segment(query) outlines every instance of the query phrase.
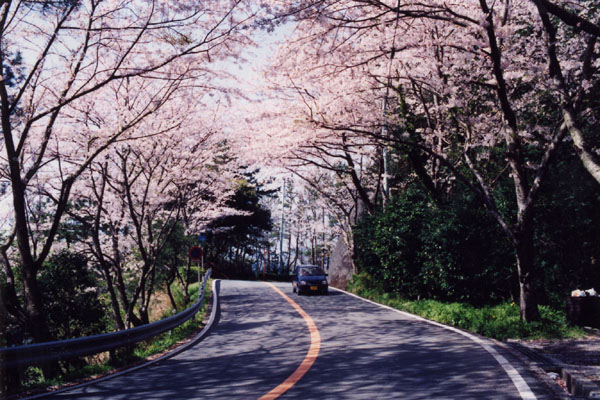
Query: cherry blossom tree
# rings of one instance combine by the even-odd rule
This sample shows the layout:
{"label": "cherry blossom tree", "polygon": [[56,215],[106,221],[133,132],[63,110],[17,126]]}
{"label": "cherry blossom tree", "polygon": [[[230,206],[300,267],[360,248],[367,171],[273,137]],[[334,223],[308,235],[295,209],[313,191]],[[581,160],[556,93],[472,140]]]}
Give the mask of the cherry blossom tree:
{"label": "cherry blossom tree", "polygon": [[[207,125],[198,119],[199,113],[195,106],[184,102],[190,97],[182,95],[179,100],[159,111],[160,118],[145,121],[133,134],[137,139],[122,141],[104,153],[102,159],[91,164],[78,183],[73,200],[87,205],[74,211],[72,215],[90,229],[90,241],[86,244],[101,268],[111,300],[114,317],[118,328],[123,329],[131,324],[138,325],[149,322],[149,305],[156,286],[157,275],[167,268],[177,268],[179,264],[159,265],[163,251],[180,225],[192,229],[191,225],[212,220],[218,208],[231,193],[229,189],[231,176],[229,169],[214,169],[214,153],[222,138],[216,133],[214,124]],[[121,321],[121,308],[126,319]],[[173,276],[179,271],[167,271]],[[233,171],[236,165],[229,165]]]}
{"label": "cherry blossom tree", "polygon": [[[75,182],[103,152],[118,141],[133,137],[133,130],[167,103],[175,91],[190,80],[216,73],[220,61],[236,55],[235,50],[250,43],[246,30],[256,12],[242,1],[186,1],[170,4],[153,1],[103,1],[91,0],[56,2],[3,2],[0,6],[1,40],[0,63],[2,67],[0,85],[1,116],[4,159],[3,178],[10,182],[15,233],[7,235],[3,250],[16,240],[24,290],[24,305],[20,307],[13,295],[10,308],[25,318],[28,330],[37,343],[51,339],[43,314],[36,275],[53,247],[61,219],[68,207]],[[44,209],[48,216],[47,229],[38,241],[30,229],[35,204],[42,204],[35,198],[50,192],[55,201],[54,207]],[[5,276],[13,276],[10,264],[4,259]],[[115,102],[121,105],[121,114],[112,113]],[[139,95],[127,89],[132,86],[140,88]],[[216,87],[204,81],[207,91]]]}
{"label": "cherry blossom tree", "polygon": [[[296,16],[296,30],[287,40],[270,73],[287,102],[269,111],[270,115],[287,116],[287,122],[280,121],[278,130],[268,130],[270,135],[293,136],[295,142],[303,144],[293,150],[321,142],[334,143],[337,149],[343,149],[348,136],[363,137],[363,149],[374,151],[378,145],[416,151],[413,163],[414,171],[432,191],[439,191],[457,179],[474,191],[513,244],[521,289],[521,315],[528,322],[539,318],[535,293],[536,270],[533,237],[535,227],[533,209],[553,156],[568,131],[577,133],[569,127],[568,101],[565,86],[584,92],[596,81],[595,52],[588,42],[565,31],[553,31],[539,2],[519,1],[490,3],[482,0],[465,2],[417,2],[355,1],[303,3],[302,8],[289,4],[282,17]],[[509,213],[499,210],[493,187],[501,174],[508,174],[513,183],[516,209]],[[556,59],[567,72],[568,82],[561,82]],[[565,44],[562,52],[552,51],[556,42]],[[493,170],[491,159],[506,166]],[[588,80],[583,79],[583,65],[587,65]],[[333,160],[337,155],[330,151],[328,157]],[[314,152],[310,159],[317,164]]]}
{"label": "cherry blossom tree", "polygon": [[[587,171],[600,183],[600,147],[595,127],[598,121],[594,97],[597,91],[597,71],[599,67],[597,41],[600,34],[600,30],[595,13],[596,2],[582,2],[575,5],[566,2],[562,4],[545,0],[534,1],[544,28],[546,37],[547,55],[549,73],[560,96],[560,109],[564,124],[562,128],[568,131],[578,155]],[[551,20],[552,16],[558,17],[563,24],[556,27]],[[576,40],[570,39],[575,35]]]}

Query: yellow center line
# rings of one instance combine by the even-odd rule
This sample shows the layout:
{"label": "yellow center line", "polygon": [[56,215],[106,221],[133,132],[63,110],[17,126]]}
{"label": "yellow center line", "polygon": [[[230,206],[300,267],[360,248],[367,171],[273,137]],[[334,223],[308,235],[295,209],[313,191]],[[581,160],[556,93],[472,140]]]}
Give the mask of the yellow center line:
{"label": "yellow center line", "polygon": [[276,399],[296,384],[308,371],[312,366],[316,360],[320,351],[321,341],[320,334],[316,325],[311,317],[296,303],[289,297],[274,285],[270,283],[265,283],[271,287],[280,295],[293,306],[296,311],[300,314],[307,324],[310,334],[311,343],[306,356],[298,368],[282,383],[260,398],[259,400],[271,400]]}

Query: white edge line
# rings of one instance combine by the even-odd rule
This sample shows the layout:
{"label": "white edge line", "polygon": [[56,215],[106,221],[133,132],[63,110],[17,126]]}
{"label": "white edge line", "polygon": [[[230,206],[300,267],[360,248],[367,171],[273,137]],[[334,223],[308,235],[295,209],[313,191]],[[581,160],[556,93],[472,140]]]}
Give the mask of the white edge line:
{"label": "white edge line", "polygon": [[344,293],[348,295],[378,306],[382,307],[408,317],[434,325],[460,334],[470,339],[478,344],[486,350],[500,365],[505,371],[517,389],[522,399],[527,400],[536,400],[537,398],[524,379],[506,358],[498,353],[493,347],[480,338],[474,335],[451,326],[445,325],[436,321],[432,321],[422,317],[384,305],[337,288],[331,287],[330,288]]}
{"label": "white edge line", "polygon": [[157,358],[136,366],[92,380],[79,384],[58,389],[53,391],[41,393],[30,397],[21,398],[21,400],[28,400],[42,398],[55,395],[98,383],[130,373],[140,369],[148,367],[173,356],[183,351],[196,344],[207,335],[215,320],[218,306],[218,297],[216,291],[216,283],[218,279],[212,281],[212,293],[213,301],[211,313],[209,320],[200,332],[190,341]]}

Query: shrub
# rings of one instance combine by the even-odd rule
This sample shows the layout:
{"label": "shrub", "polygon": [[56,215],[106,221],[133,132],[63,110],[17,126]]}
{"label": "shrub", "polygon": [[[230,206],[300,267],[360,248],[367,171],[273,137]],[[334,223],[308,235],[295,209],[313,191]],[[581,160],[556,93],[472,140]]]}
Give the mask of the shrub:
{"label": "shrub", "polygon": [[434,321],[453,326],[488,337],[503,340],[511,338],[519,339],[580,337],[586,333],[578,327],[572,327],[567,324],[565,313],[546,306],[541,306],[540,310],[542,318],[541,322],[526,323],[520,319],[519,306],[514,303],[505,302],[497,305],[476,307],[466,303],[453,302],[447,303],[435,300],[419,300],[415,301],[407,300],[399,296],[382,292],[381,287],[371,286],[372,278],[368,275],[363,273],[352,278],[349,284],[349,290],[358,295],[398,309],[412,313]]}
{"label": "shrub", "polygon": [[463,193],[452,196],[447,202],[440,204],[432,202],[418,187],[410,186],[404,192],[393,199],[382,213],[366,217],[354,228],[355,257],[359,270],[366,272],[387,291],[396,293],[410,299],[427,298],[449,301],[461,301],[476,304],[488,304],[509,298],[517,293],[514,257],[504,236],[474,198]]}
{"label": "shrub", "polygon": [[39,283],[43,296],[43,305],[53,337],[59,340],[91,335],[106,331],[108,319],[104,307],[99,299],[99,285],[96,278],[89,268],[86,257],[80,254],[64,250],[51,256],[40,271]]}

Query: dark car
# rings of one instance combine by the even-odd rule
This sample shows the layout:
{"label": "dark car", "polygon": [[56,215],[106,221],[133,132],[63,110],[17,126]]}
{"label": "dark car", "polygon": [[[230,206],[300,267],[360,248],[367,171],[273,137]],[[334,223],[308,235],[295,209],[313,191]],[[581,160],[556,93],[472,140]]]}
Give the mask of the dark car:
{"label": "dark car", "polygon": [[322,294],[328,294],[328,286],[327,275],[321,267],[313,265],[299,265],[296,269],[292,279],[293,291],[298,293],[298,295],[309,293]]}

